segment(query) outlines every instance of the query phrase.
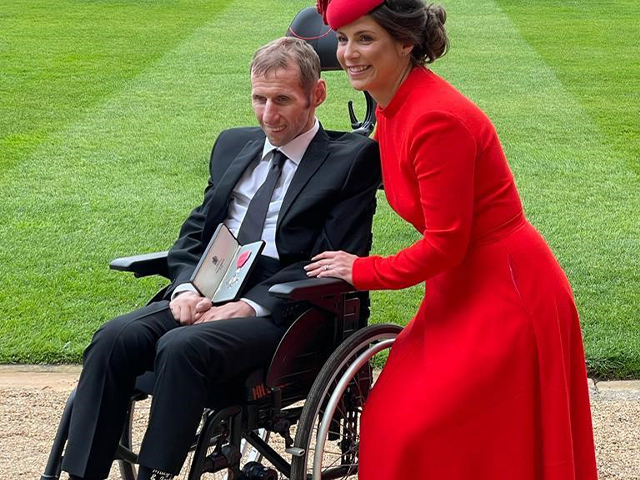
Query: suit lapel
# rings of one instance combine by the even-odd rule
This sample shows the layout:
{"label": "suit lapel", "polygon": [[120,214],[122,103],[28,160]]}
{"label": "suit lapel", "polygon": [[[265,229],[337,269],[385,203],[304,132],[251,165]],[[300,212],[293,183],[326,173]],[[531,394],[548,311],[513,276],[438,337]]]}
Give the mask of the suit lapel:
{"label": "suit lapel", "polygon": [[278,216],[277,229],[279,229],[283,219],[304,187],[324,162],[328,155],[328,136],[321,127],[320,129],[308,147],[296,171],[285,196]]}
{"label": "suit lapel", "polygon": [[224,218],[227,214],[228,206],[231,196],[231,192],[252,161],[256,159],[264,146],[264,140],[253,140],[246,144],[234,160],[232,160],[227,169],[221,178],[217,183],[215,192],[212,197],[210,202],[211,208],[209,211],[206,224],[209,230],[213,231]]}

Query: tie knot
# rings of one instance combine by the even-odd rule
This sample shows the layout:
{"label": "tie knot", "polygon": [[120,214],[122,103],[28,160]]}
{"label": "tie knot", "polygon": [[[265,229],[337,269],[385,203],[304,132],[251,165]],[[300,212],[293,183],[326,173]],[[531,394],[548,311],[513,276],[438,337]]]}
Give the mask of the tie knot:
{"label": "tie knot", "polygon": [[278,150],[277,149],[274,153],[272,161],[272,168],[276,168],[280,169],[287,158],[287,157],[282,151]]}

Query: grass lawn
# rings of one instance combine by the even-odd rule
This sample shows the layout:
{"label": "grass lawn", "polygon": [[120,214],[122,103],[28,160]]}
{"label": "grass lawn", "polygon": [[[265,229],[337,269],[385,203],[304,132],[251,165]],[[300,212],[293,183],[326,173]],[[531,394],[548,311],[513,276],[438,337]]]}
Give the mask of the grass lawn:
{"label": "grass lawn", "polygon": [[[77,362],[93,331],[110,318],[142,304],[162,282],[157,279],[137,280],[106,269],[110,258],[168,248],[175,239],[180,223],[199,201],[206,181],[208,153],[217,133],[228,126],[255,124],[249,101],[248,64],[255,48],[282,34],[297,11],[312,1],[171,0],[91,1],[4,0],[0,20],[0,306],[5,315],[0,325],[0,362]],[[594,375],[619,378],[640,377],[639,295],[640,129],[640,52],[638,47],[640,8],[633,0],[614,0],[603,5],[574,1],[520,2],[516,0],[446,0],[452,47],[450,53],[433,67],[479,104],[495,122],[521,191],[528,217],[549,241],[572,282],[582,319],[589,368]],[[413,242],[417,234],[395,217],[381,197],[375,228],[374,253],[389,254]],[[407,322],[419,304],[422,286],[399,292],[373,293],[374,322]],[[318,114],[328,128],[348,129],[345,101],[358,98],[339,71],[327,75],[331,98]]]}

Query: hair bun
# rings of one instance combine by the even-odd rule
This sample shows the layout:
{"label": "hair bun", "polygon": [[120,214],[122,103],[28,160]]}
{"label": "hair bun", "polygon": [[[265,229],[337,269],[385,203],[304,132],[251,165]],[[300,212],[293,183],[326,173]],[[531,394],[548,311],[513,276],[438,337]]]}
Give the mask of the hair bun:
{"label": "hair bun", "polygon": [[444,8],[440,5],[432,4],[428,4],[430,5],[425,5],[425,13],[427,17],[427,22],[434,21],[444,25],[446,21],[446,12]]}
{"label": "hair bun", "polygon": [[425,17],[426,19],[424,32],[425,32],[423,47],[426,58],[426,63],[431,63],[442,56],[447,52],[449,44],[448,38],[444,24],[446,21],[446,11],[441,5],[429,4],[425,6]]}
{"label": "hair bun", "polygon": [[414,65],[421,65],[425,63],[431,63],[445,54],[448,48],[448,39],[444,24],[446,20],[446,12],[442,6],[433,4],[425,4],[423,0],[385,0],[380,7],[372,11],[368,14],[396,40],[405,44],[412,44],[411,59]]}

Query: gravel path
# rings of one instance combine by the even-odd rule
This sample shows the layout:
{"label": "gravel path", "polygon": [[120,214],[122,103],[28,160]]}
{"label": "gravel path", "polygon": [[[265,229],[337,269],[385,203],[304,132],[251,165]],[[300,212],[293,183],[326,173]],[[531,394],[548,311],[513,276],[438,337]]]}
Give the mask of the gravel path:
{"label": "gravel path", "polygon": [[[40,478],[65,401],[77,378],[79,369],[75,367],[32,367],[26,371],[24,367],[0,366],[0,480],[36,480]],[[600,480],[640,480],[640,382],[604,382],[595,385],[591,382],[592,407]],[[115,467],[109,479],[116,480],[120,478]]]}

